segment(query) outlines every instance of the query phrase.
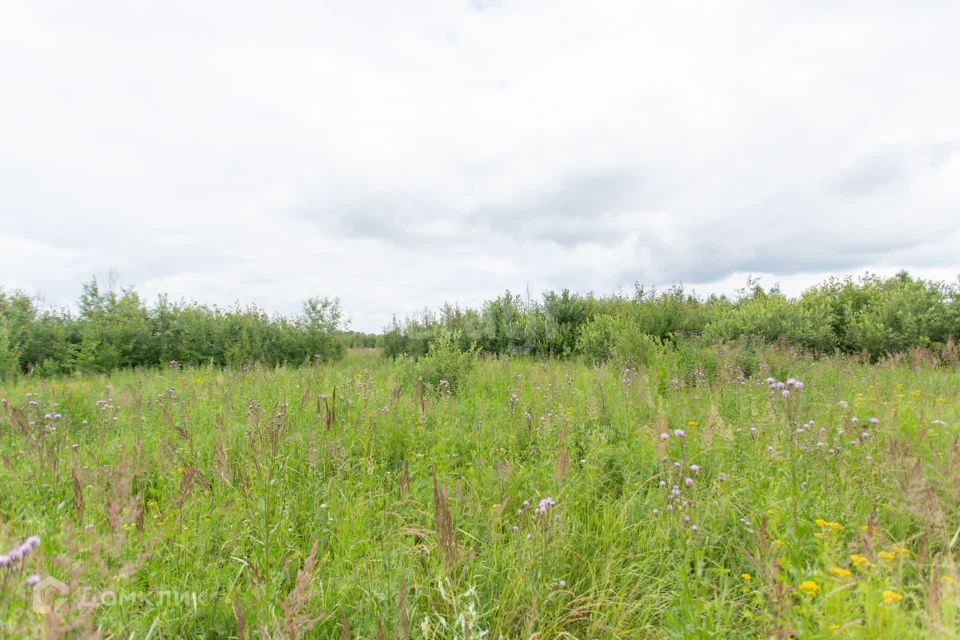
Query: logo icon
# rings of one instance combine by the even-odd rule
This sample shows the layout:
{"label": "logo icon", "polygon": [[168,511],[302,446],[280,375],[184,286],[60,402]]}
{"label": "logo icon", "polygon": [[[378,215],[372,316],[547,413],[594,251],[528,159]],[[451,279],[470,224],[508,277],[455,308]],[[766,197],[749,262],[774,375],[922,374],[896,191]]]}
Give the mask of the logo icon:
{"label": "logo icon", "polygon": [[65,604],[66,600],[65,596],[69,593],[69,589],[68,585],[55,578],[48,576],[39,581],[33,588],[32,601],[32,605],[35,612],[42,614],[48,614],[55,610],[59,609]]}

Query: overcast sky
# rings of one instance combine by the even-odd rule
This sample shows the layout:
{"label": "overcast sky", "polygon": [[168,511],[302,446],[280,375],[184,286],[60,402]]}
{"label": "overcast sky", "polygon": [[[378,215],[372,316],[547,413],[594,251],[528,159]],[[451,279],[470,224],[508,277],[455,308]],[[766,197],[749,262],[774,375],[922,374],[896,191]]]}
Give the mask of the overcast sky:
{"label": "overcast sky", "polygon": [[222,304],[254,302],[274,312],[292,313],[308,295],[339,296],[356,329],[380,330],[391,318],[448,301],[471,305],[503,292],[565,287],[597,293],[682,282],[704,293],[736,290],[751,272],[794,293],[830,274],[891,273],[902,267],[922,276],[955,281],[960,265],[960,1],[806,0],[802,2],[483,0],[334,0],[268,1],[0,0],[0,284],[40,294],[49,305],[71,304],[90,275],[113,272],[150,299],[158,293]]}

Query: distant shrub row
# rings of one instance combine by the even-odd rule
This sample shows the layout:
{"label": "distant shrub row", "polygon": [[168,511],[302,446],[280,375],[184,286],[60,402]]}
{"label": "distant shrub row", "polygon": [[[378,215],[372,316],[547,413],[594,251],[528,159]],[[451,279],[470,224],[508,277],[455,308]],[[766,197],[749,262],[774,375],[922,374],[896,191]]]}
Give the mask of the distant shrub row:
{"label": "distant shrub row", "polygon": [[648,361],[661,346],[690,338],[713,345],[733,341],[789,345],[815,354],[854,353],[876,359],[915,347],[951,351],[960,335],[960,290],[955,286],[915,278],[904,272],[888,279],[870,275],[858,279],[832,279],[806,291],[798,298],[789,298],[775,288],[766,290],[751,281],[735,299],[717,295],[702,299],[678,287],[659,293],[638,286],[632,296],[584,297],[567,291],[546,293],[541,300],[524,299],[508,292],[477,310],[446,307],[438,314],[426,312],[402,323],[394,320],[381,339],[385,355],[418,357],[427,354],[438,333],[455,337],[463,351],[473,348],[490,353],[518,353],[561,357],[582,356],[598,362],[613,357],[639,362]]}
{"label": "distant shrub row", "polygon": [[166,365],[214,365],[239,367],[256,362],[271,365],[286,363],[299,364],[309,361],[331,361],[342,357],[346,343],[357,340],[356,335],[339,333],[341,314],[337,300],[312,298],[306,302],[300,315],[291,319],[272,317],[256,307],[225,310],[196,303],[174,303],[162,296],[150,307],[133,290],[103,292],[95,281],[84,285],[77,315],[65,310],[43,310],[25,292],[0,293],[0,378],[23,373],[53,375],[77,372],[106,372],[120,368]]}

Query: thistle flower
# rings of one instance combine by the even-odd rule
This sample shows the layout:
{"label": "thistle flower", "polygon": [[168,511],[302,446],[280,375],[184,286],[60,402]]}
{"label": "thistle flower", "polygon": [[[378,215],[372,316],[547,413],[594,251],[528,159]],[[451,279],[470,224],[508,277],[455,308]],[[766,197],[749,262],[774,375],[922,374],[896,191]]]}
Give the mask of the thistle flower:
{"label": "thistle flower", "polygon": [[690,467],[690,469],[693,473],[697,473],[700,471],[700,467],[698,465],[694,464],[693,463]]}
{"label": "thistle flower", "polygon": [[692,487],[694,483],[693,479],[689,477],[686,477],[684,481],[687,487]]}
{"label": "thistle flower", "polygon": [[683,429],[677,429],[674,431],[674,435],[679,438],[683,438],[687,435]]}
{"label": "thistle flower", "polygon": [[670,437],[669,433],[665,432],[664,432],[660,434],[660,440],[662,441],[666,441]]}
{"label": "thistle flower", "polygon": [[26,585],[31,588],[35,586],[40,582],[40,577],[35,574],[26,579]]}
{"label": "thistle flower", "polygon": [[11,558],[7,555],[0,555],[0,568],[4,568],[10,565],[11,563]]}

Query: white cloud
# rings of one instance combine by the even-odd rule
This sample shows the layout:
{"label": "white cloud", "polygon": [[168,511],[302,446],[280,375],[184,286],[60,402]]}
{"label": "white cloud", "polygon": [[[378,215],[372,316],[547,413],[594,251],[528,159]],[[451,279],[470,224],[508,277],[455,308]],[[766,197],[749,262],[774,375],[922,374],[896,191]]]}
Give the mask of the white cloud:
{"label": "white cloud", "polygon": [[158,5],[102,0],[81,3],[19,0],[0,7],[0,282],[42,292],[50,303],[71,302],[88,276],[112,268],[146,295],[162,292],[223,304],[256,302],[277,312],[292,312],[307,295],[338,295],[358,328],[379,329],[391,316],[450,301],[472,304],[503,291],[565,286],[608,292],[636,281],[662,285],[682,280],[706,292],[741,284],[749,271],[801,288],[825,274],[909,268],[923,275],[960,272],[955,218],[960,198],[960,88],[954,79],[960,5],[950,2],[662,3],[523,0],[488,2],[169,2]]}

